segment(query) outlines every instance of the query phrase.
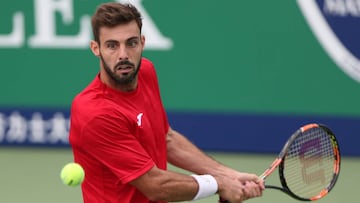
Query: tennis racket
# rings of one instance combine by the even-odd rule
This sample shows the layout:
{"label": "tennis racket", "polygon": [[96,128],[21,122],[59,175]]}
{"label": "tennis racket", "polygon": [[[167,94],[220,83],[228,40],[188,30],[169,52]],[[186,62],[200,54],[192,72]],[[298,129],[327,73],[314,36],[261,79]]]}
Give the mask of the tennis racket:
{"label": "tennis racket", "polygon": [[[326,196],[335,185],[339,175],[340,169],[340,152],[337,140],[334,134],[327,126],[319,124],[308,124],[299,129],[290,137],[278,156],[264,173],[258,176],[264,180],[278,168],[281,186],[265,185],[265,188],[270,189],[276,189],[285,193],[298,200],[305,201],[314,201]],[[231,203],[228,201],[220,198],[219,203]]]}

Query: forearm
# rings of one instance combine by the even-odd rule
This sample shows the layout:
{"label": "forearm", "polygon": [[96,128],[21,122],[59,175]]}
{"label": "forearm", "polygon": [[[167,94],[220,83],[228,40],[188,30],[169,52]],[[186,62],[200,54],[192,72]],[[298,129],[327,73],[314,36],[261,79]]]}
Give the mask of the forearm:
{"label": "forearm", "polygon": [[170,171],[162,170],[155,166],[149,171],[143,175],[131,182],[131,184],[137,188],[149,199],[153,201],[165,201],[170,202],[183,201],[197,199],[207,197],[212,195],[216,193],[218,188],[217,182],[212,176],[206,175],[202,176],[198,176],[194,175],[194,177]]}
{"label": "forearm", "polygon": [[203,152],[197,147],[193,144],[185,137],[176,131],[172,129],[170,129],[167,137],[168,161],[172,164],[178,167],[192,172],[198,174],[212,174],[214,175],[220,173],[224,170],[228,170],[224,166]]}
{"label": "forearm", "polygon": [[[170,129],[167,136],[167,140],[168,162],[178,167],[192,172],[198,174],[209,174],[215,178],[218,186],[218,194],[223,197],[234,202],[239,202],[245,199],[261,195],[261,191],[263,190],[263,184],[259,178],[254,174],[242,173],[220,163],[203,152],[182,135],[174,130]],[[245,191],[253,191],[251,192],[244,192]],[[252,184],[245,184],[249,182]],[[249,190],[244,190],[246,188]]]}

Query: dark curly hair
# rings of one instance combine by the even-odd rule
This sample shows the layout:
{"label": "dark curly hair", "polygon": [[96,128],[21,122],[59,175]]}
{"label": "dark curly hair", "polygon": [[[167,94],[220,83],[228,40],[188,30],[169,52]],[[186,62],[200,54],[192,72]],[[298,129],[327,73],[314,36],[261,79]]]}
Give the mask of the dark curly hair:
{"label": "dark curly hair", "polygon": [[92,18],[92,28],[94,39],[98,43],[100,42],[99,35],[99,31],[101,27],[114,27],[121,24],[126,24],[134,20],[135,20],[141,32],[142,24],[142,18],[140,13],[134,5],[128,4],[124,4],[113,2],[105,3],[98,6]]}

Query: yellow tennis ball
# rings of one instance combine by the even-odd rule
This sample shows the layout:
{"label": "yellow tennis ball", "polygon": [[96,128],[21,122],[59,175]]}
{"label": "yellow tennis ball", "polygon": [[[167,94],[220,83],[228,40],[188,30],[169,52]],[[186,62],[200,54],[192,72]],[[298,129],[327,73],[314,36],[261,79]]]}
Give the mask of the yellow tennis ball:
{"label": "yellow tennis ball", "polygon": [[62,182],[66,185],[75,187],[76,186],[77,186],[83,182],[85,175],[85,173],[82,167],[77,163],[67,163],[62,169],[60,175]]}

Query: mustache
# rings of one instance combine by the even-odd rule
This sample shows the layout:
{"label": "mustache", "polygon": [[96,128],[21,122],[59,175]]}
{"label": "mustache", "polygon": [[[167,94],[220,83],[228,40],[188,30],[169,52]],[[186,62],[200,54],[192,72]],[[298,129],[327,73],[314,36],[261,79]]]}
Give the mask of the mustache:
{"label": "mustache", "polygon": [[134,64],[127,60],[123,60],[125,61],[121,61],[115,65],[115,68],[119,68],[117,67],[124,65],[129,65],[133,67],[136,66]]}

